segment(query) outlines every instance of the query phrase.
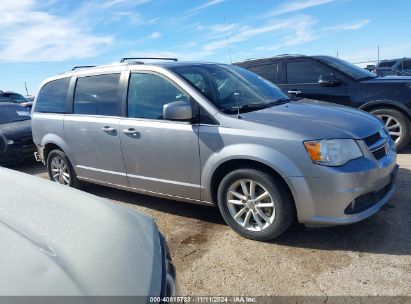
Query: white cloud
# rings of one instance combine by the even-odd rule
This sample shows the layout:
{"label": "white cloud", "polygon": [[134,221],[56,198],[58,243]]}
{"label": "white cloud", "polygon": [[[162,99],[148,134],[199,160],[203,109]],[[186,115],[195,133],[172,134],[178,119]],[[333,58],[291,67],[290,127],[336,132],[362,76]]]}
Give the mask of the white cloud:
{"label": "white cloud", "polygon": [[196,12],[215,5],[223,2],[225,0],[210,0],[208,1],[202,5],[201,5],[189,10],[189,12]]}
{"label": "white cloud", "polygon": [[9,13],[20,11],[26,11],[28,7],[30,7],[34,4],[34,0],[14,0],[12,1],[2,1],[1,6],[1,11],[4,13],[8,12]]}
{"label": "white cloud", "polygon": [[149,37],[149,38],[155,40],[153,39],[158,39],[163,35],[159,32],[154,32],[150,34]]}
{"label": "white cloud", "polygon": [[136,6],[144,4],[149,2],[152,0],[110,0],[102,3],[101,6],[104,8],[110,8],[116,6],[122,6],[126,5],[127,6]]}
{"label": "white cloud", "polygon": [[222,33],[230,32],[238,28],[240,26],[237,24],[227,24],[222,23],[222,24],[203,25],[197,24],[199,25],[195,26],[195,29],[200,30],[205,30],[214,32],[218,33]]}
{"label": "white cloud", "polygon": [[361,28],[369,24],[370,20],[366,19],[362,19],[364,20],[360,20],[348,23],[340,24],[334,26],[326,27],[325,26],[324,30],[332,31],[347,30],[356,30]]}
{"label": "white cloud", "polygon": [[301,20],[292,25],[291,29],[293,30],[293,34],[286,36],[284,40],[279,42],[274,45],[257,47],[255,50],[258,51],[273,51],[289,47],[303,44],[317,39],[322,38],[338,31],[357,30],[367,25],[371,21],[367,20],[360,20],[348,23],[338,24],[337,25],[319,28],[315,28],[312,26],[316,23],[306,17],[306,20]]}
{"label": "white cloud", "polygon": [[325,4],[336,1],[334,0],[308,0],[304,1],[295,1],[291,2],[289,1],[277,7],[268,13],[264,15],[263,14],[263,18],[271,17],[302,10],[308,8]]}
{"label": "white cloud", "polygon": [[[233,44],[246,41],[260,35],[270,33],[277,32],[281,30],[293,29],[297,28],[306,27],[314,23],[315,22],[311,17],[307,16],[300,17],[296,18],[291,18],[283,20],[274,20],[264,26],[259,27],[255,27],[243,26],[229,37],[230,44]],[[227,41],[225,37],[221,39],[212,41],[204,46],[204,50],[211,51],[227,47]]]}
{"label": "white cloud", "polygon": [[15,0],[7,3],[0,13],[0,62],[23,62],[46,61],[57,61],[78,58],[85,58],[95,56],[100,53],[102,48],[112,43],[113,37],[106,35],[93,35],[85,28],[79,27],[74,20],[35,10],[34,7],[35,2],[28,0]]}

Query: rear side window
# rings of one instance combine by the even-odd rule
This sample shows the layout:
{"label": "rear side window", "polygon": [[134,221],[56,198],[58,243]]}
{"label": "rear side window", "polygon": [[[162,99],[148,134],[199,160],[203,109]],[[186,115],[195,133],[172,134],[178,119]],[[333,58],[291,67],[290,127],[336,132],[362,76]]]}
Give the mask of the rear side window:
{"label": "rear side window", "polygon": [[292,84],[295,83],[317,83],[320,75],[332,74],[331,70],[327,68],[316,62],[310,61],[293,61],[291,62],[287,62],[287,82]]}
{"label": "rear side window", "polygon": [[281,71],[282,64],[280,63],[270,63],[272,64],[267,64],[251,67],[248,69],[251,71],[268,80],[276,84],[281,83],[282,83],[281,79],[281,75],[282,69]]}
{"label": "rear side window", "polygon": [[121,107],[119,95],[119,87],[120,74],[109,74],[77,78],[77,82],[74,97],[74,108],[73,110],[74,114],[94,115],[115,116],[119,116]]}
{"label": "rear side window", "polygon": [[41,89],[38,95],[34,112],[52,113],[67,113],[67,93],[70,81],[70,78],[64,78],[52,81],[44,85]]}

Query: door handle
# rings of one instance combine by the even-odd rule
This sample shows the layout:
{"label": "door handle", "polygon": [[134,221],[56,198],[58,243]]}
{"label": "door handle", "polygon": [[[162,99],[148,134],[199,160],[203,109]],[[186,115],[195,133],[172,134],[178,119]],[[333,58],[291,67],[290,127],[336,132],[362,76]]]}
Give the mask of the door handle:
{"label": "door handle", "polygon": [[117,134],[117,130],[115,128],[108,126],[104,126],[102,129],[102,131],[108,133],[106,134],[115,135]]}
{"label": "door handle", "polygon": [[127,129],[126,129],[122,131],[125,135],[134,137],[138,137],[140,134],[140,132],[133,128],[129,128]]}
{"label": "door handle", "polygon": [[288,93],[291,94],[301,94],[302,92],[298,90],[289,90]]}

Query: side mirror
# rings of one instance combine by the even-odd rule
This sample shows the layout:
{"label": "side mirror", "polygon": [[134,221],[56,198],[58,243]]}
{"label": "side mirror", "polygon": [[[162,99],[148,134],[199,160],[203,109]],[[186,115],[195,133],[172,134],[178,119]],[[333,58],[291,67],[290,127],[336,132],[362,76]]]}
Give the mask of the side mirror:
{"label": "side mirror", "polygon": [[376,66],[374,65],[366,65],[368,66],[364,69],[370,70],[368,71],[372,71],[375,70]]}
{"label": "side mirror", "polygon": [[337,86],[341,84],[341,80],[337,79],[334,75],[330,74],[326,75],[320,75],[319,78],[318,83],[323,86]]}
{"label": "side mirror", "polygon": [[163,105],[163,119],[170,120],[182,121],[186,121],[191,120],[193,116],[192,109],[191,105],[187,102],[183,101],[174,101]]}

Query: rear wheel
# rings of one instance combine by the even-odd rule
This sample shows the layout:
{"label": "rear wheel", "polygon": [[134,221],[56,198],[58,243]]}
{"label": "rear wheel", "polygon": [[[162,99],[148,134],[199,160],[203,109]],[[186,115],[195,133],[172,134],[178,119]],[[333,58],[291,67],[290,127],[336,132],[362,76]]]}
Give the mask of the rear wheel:
{"label": "rear wheel", "polygon": [[76,188],[80,188],[81,182],[77,178],[76,174],[72,167],[71,163],[66,155],[63,151],[57,149],[52,151],[48,154],[47,161],[47,167],[48,173],[50,180],[67,186]]}
{"label": "rear wheel", "polygon": [[279,181],[268,174],[254,169],[238,169],[226,175],[221,182],[218,191],[218,205],[221,213],[225,221],[229,225],[238,233],[244,237],[255,240],[264,241],[276,238],[288,228],[295,218],[293,201],[288,189],[285,188],[284,183]]}
{"label": "rear wheel", "polygon": [[408,143],[411,137],[410,122],[407,116],[401,112],[397,110],[388,108],[379,108],[371,111],[371,113],[375,115],[381,119],[384,123],[389,132],[390,135],[395,144],[396,148],[398,151],[404,148]]}

